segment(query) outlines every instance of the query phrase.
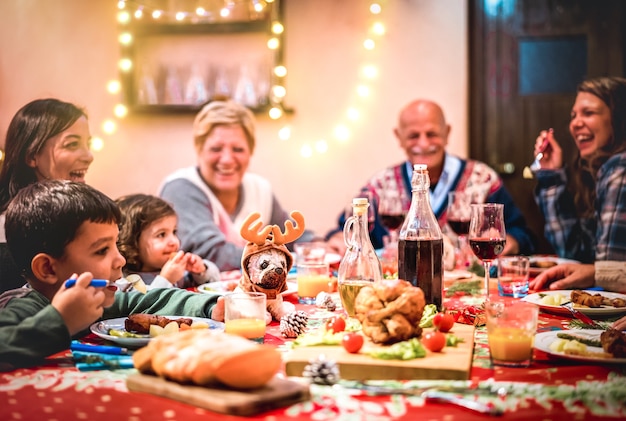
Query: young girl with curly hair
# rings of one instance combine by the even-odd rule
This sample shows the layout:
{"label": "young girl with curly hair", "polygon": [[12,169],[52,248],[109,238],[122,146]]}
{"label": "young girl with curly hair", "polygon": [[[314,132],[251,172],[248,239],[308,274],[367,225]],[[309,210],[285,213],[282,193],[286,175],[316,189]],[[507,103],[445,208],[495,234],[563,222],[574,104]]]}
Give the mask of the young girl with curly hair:
{"label": "young girl with curly hair", "polygon": [[[155,196],[144,194],[134,194],[120,197],[116,202],[120,208],[122,215],[118,244],[118,248],[127,261],[123,269],[124,275],[137,274],[149,288],[168,288],[174,286],[182,288],[187,288],[214,281],[219,281],[219,271],[216,265],[208,260],[204,260],[195,254],[180,250],[180,241],[177,235],[177,215],[170,204]],[[123,279],[117,282],[118,286],[125,290],[133,288],[131,283]]]}

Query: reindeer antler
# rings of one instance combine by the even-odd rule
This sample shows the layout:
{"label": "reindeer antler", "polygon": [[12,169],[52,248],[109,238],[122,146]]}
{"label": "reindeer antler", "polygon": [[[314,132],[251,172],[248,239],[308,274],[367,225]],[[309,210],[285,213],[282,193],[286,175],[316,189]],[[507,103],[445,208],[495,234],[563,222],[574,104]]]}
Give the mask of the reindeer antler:
{"label": "reindeer antler", "polygon": [[244,221],[241,228],[240,233],[243,238],[248,241],[256,244],[260,246],[264,244],[269,234],[272,230],[274,226],[267,226],[262,230],[258,231],[263,224],[260,218],[260,213],[254,212],[247,217]]}
{"label": "reindeer antler", "polygon": [[304,231],[305,227],[303,215],[298,211],[293,211],[290,215],[296,222],[295,228],[291,220],[285,221],[285,233],[283,234],[280,229],[277,225],[272,226],[274,244],[279,245],[285,244],[293,241],[300,237]]}

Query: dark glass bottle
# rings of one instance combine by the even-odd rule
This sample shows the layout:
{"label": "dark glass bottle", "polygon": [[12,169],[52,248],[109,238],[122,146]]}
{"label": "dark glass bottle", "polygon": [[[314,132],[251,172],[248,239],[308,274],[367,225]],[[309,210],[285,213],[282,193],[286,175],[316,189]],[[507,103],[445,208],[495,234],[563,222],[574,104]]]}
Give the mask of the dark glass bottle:
{"label": "dark glass bottle", "polygon": [[398,257],[398,277],[407,281],[423,290],[427,304],[435,304],[438,309],[442,310],[443,278],[443,239],[441,229],[430,205],[429,190],[430,183],[428,171],[426,165],[415,164],[412,178],[412,200],[409,211],[399,234]]}

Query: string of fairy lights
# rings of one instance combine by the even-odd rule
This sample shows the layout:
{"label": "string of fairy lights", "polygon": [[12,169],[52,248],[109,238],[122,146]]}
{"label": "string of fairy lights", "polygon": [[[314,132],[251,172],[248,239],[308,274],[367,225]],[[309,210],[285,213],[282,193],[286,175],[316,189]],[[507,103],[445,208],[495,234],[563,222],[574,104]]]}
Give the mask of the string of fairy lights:
{"label": "string of fairy lights", "polygon": [[[271,14],[273,0],[224,0],[218,3],[214,0],[179,1],[147,0],[119,0],[117,18],[121,29],[117,40],[121,46],[128,46],[135,40],[128,24],[132,21],[191,24],[236,21],[244,14],[248,20],[271,18],[271,32],[268,36],[267,48],[271,50],[279,49],[284,33],[284,26],[275,13]],[[344,115],[332,130],[332,138],[341,143],[349,141],[354,126],[361,118],[363,102],[372,94],[379,71],[374,61],[361,64],[354,97],[351,104],[347,106]],[[273,68],[269,99],[270,106],[267,112],[270,119],[281,121],[285,116],[283,103],[288,91],[282,82],[287,74],[287,69],[283,63],[276,63]],[[367,51],[374,51],[387,30],[381,20],[382,8],[381,2],[369,2],[369,11],[371,18],[367,33],[362,42],[362,47]],[[326,153],[329,148],[329,143],[324,137],[313,141],[304,142],[300,148],[300,155],[304,158]],[[126,73],[132,71],[134,64],[131,57],[121,56],[118,65],[121,72]],[[102,122],[102,131],[106,134],[113,134],[117,129],[117,122],[113,117]],[[121,102],[114,106],[113,113],[117,119],[122,119],[128,115],[128,106]],[[112,80],[107,83],[107,90],[110,94],[119,95],[123,87],[119,80]],[[279,139],[286,141],[292,138],[292,128],[286,123],[278,131]],[[94,150],[101,150],[105,143],[98,137],[92,140]]]}

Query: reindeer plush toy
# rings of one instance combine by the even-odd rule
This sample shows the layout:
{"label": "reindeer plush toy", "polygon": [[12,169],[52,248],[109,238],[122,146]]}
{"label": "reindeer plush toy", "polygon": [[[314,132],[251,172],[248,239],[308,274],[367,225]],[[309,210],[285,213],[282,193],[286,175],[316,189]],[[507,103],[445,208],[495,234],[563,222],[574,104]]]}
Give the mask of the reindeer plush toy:
{"label": "reindeer plush toy", "polygon": [[293,211],[290,215],[296,223],[295,227],[291,220],[285,221],[285,232],[283,233],[278,225],[267,225],[261,230],[262,223],[259,213],[251,213],[244,222],[241,229],[241,235],[249,243],[245,246],[242,256],[242,276],[237,290],[248,292],[264,292],[267,297],[266,325],[270,323],[272,318],[278,321],[285,315],[295,311],[295,306],[291,303],[283,301],[281,293],[287,290],[286,278],[293,264],[293,257],[284,244],[294,241],[301,236],[305,228],[303,215],[297,211]]}

